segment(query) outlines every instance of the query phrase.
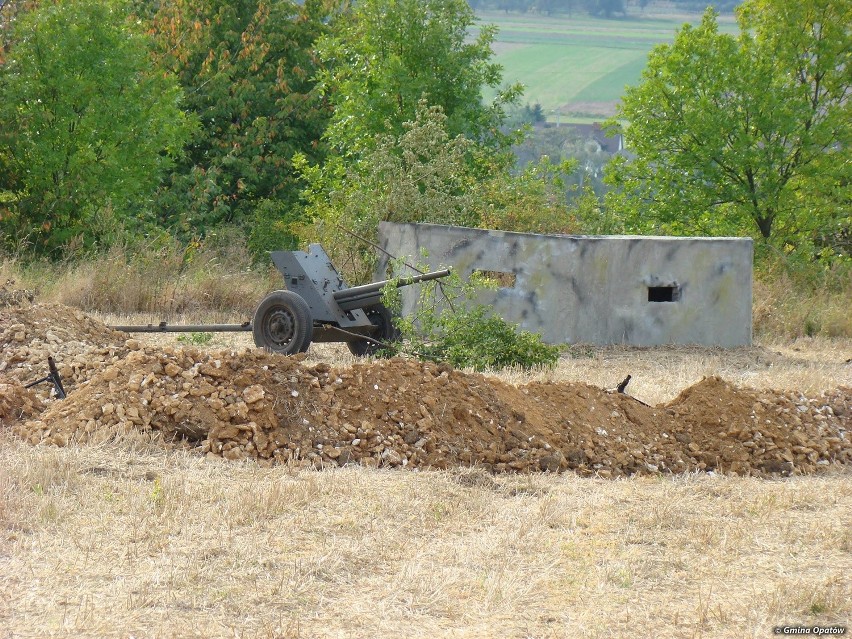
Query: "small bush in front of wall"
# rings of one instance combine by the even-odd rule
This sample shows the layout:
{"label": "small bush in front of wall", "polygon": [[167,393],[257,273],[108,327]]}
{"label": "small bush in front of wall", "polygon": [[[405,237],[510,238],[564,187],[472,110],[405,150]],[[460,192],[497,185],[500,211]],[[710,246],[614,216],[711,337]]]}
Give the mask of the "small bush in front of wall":
{"label": "small bush in front of wall", "polygon": [[[421,288],[417,310],[410,316],[393,320],[401,335],[400,341],[390,346],[391,353],[406,353],[423,360],[446,362],[457,368],[472,368],[478,371],[510,367],[531,368],[537,366],[553,366],[559,357],[560,347],[544,343],[539,334],[526,331],[494,314],[489,306],[474,303],[473,299],[485,288],[493,288],[494,284],[484,277],[474,273],[468,282],[464,282],[454,272],[448,279],[420,284]],[[401,299],[393,280],[383,294],[383,302],[396,312],[401,308]]]}
{"label": "small bush in front of wall", "polygon": [[556,364],[560,348],[543,343],[539,334],[520,329],[517,325],[510,323],[495,315],[490,315],[488,307],[479,305],[451,312],[445,309],[436,321],[440,332],[431,342],[420,345],[424,355],[430,358],[445,361],[458,368],[472,368],[476,370],[517,366],[526,369],[541,365],[550,366]]}

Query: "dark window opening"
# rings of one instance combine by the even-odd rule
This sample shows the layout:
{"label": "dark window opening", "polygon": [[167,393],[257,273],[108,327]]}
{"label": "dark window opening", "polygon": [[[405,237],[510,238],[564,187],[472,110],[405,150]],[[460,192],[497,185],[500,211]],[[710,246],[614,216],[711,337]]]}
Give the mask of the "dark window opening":
{"label": "dark window opening", "polygon": [[680,289],[676,286],[648,286],[648,302],[677,302],[680,298]]}
{"label": "dark window opening", "polygon": [[516,280],[516,276],[515,273],[485,270],[476,270],[475,272],[481,276],[496,283],[501,288],[514,288]]}

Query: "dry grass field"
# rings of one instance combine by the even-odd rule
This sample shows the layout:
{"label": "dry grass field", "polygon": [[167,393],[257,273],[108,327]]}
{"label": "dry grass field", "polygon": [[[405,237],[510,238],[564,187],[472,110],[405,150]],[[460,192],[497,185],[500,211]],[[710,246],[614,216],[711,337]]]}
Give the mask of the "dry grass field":
{"label": "dry grass field", "polygon": [[[137,439],[86,447],[31,447],[4,431],[0,435],[0,637],[518,637],[770,637],[778,625],[849,625],[852,615],[852,475],[849,471],[773,480],[700,474],[610,481],[571,475],[488,475],[475,469],[412,472],[349,467],[320,471],[229,462],[166,450]],[[502,374],[515,384],[533,379],[578,380],[609,388],[631,373],[630,393],[648,403],[665,402],[705,375],[715,374],[742,386],[817,391],[852,385],[852,340],[801,340],[732,350],[696,348],[574,348],[555,371]],[[348,361],[337,346],[312,347],[310,359]],[[209,346],[239,345],[246,335],[216,336]]]}

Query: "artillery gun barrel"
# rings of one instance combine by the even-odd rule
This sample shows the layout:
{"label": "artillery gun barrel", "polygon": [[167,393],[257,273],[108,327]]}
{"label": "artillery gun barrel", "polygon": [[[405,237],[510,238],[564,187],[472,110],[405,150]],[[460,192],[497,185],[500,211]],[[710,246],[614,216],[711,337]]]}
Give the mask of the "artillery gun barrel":
{"label": "artillery gun barrel", "polygon": [[371,306],[380,302],[383,288],[389,283],[395,283],[397,288],[445,277],[451,274],[451,268],[419,275],[391,280],[387,280],[349,288],[333,293],[333,297],[341,309],[345,311]]}

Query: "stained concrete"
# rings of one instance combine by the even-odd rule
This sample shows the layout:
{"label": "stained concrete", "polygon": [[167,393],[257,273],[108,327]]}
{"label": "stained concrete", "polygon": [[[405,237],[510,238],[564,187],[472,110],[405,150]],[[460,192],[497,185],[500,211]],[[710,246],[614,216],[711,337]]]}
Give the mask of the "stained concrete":
{"label": "stained concrete", "polygon": [[[485,292],[479,301],[492,306],[498,315],[542,336],[548,343],[625,344],[643,346],[670,344],[690,344],[730,347],[752,344],[752,269],[753,247],[751,238],[696,238],[628,236],[554,236],[474,229],[439,225],[381,223],[379,233],[381,247],[394,256],[407,256],[411,261],[423,263],[422,250],[428,252],[425,261],[432,270],[450,265],[465,278],[474,270],[489,271],[504,284],[498,290]],[[405,290],[403,312],[410,312],[416,300],[416,286]],[[383,278],[389,258],[381,258],[378,270]]]}

